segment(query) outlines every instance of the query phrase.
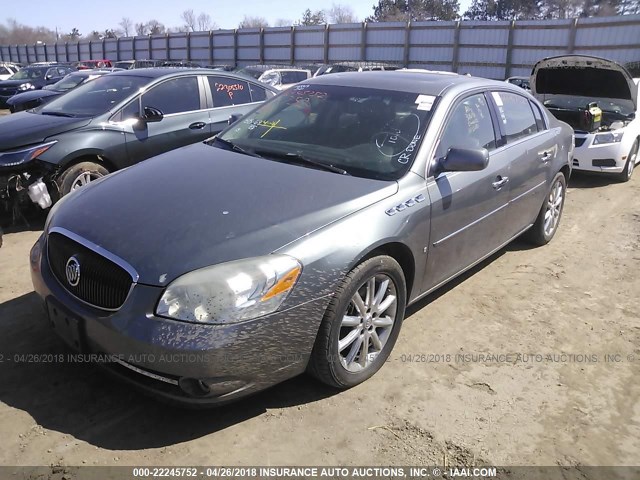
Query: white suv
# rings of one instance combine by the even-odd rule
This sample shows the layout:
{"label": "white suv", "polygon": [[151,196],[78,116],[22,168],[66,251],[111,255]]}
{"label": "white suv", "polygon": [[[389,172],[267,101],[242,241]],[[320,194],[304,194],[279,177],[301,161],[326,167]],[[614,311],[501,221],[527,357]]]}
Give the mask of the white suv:
{"label": "white suv", "polygon": [[8,79],[19,70],[19,67],[14,64],[8,63],[0,63],[0,81],[6,80]]}

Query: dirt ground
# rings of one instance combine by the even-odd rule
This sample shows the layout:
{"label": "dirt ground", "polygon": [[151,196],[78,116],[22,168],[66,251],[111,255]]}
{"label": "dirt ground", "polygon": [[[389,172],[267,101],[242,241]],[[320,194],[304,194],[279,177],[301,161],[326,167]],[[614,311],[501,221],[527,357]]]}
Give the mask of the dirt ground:
{"label": "dirt ground", "polygon": [[640,289],[640,173],[628,184],[619,184],[598,177],[573,177],[559,231],[550,245],[536,249],[517,241],[449,286],[410,308],[392,357],[375,377],[350,391],[334,392],[304,375],[241,402],[214,410],[192,411],[166,406],[129,389],[87,364],[26,363],[12,360],[15,353],[66,353],[65,348],[46,325],[29,277],[28,251],[40,232],[37,228],[10,230],[0,251],[0,432],[0,465],[428,465],[441,464],[540,465],[640,465],[640,332],[638,296]]}

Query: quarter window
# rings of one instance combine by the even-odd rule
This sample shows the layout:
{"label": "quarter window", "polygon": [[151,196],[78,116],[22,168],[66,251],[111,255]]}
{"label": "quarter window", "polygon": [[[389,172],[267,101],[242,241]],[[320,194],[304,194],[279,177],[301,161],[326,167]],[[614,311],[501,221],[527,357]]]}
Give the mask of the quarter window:
{"label": "quarter window", "polygon": [[208,79],[213,97],[214,107],[220,107],[250,103],[252,102],[252,94],[250,90],[248,82],[232,78],[209,76]]}
{"label": "quarter window", "polygon": [[197,77],[193,76],[191,77],[182,77],[169,80],[162,83],[154,87],[148,92],[143,95],[142,100],[143,107],[153,107],[162,111],[166,115],[168,114],[200,110],[200,98]]}
{"label": "quarter window", "polygon": [[491,150],[496,148],[496,142],[493,124],[487,102],[483,94],[478,94],[466,98],[455,106],[443,131],[436,156],[440,158],[444,157],[450,148],[455,148],[475,149],[484,148]]}
{"label": "quarter window", "polygon": [[523,96],[514,93],[506,92],[492,92],[493,98],[498,108],[500,119],[506,138],[507,143],[509,143],[537,132],[538,128],[529,100]]}
{"label": "quarter window", "polygon": [[531,104],[535,119],[538,130],[538,131],[542,131],[546,129],[545,121],[544,120],[541,113],[540,109],[535,103],[531,102]]}
{"label": "quarter window", "polygon": [[249,86],[251,95],[251,99],[253,102],[257,102],[266,100],[267,97],[265,89],[259,86],[249,83]]}

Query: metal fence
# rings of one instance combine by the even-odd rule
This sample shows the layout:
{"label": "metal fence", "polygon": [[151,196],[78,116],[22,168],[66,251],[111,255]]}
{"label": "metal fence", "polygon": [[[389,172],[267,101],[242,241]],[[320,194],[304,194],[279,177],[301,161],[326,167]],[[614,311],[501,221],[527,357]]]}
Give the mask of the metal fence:
{"label": "metal fence", "polygon": [[0,60],[27,63],[42,61],[73,61],[105,58],[113,60],[152,59],[185,60],[206,64],[226,64],[239,66],[257,63],[290,64],[345,61],[391,62],[409,67],[451,71],[498,79],[514,75],[528,75],[533,64],[543,57],[573,53],[605,57],[623,63],[640,60],[640,14],[610,17],[536,21],[451,21],[362,23],[319,26],[300,26],[253,29],[218,30],[207,32],[178,33],[50,44],[0,46]]}

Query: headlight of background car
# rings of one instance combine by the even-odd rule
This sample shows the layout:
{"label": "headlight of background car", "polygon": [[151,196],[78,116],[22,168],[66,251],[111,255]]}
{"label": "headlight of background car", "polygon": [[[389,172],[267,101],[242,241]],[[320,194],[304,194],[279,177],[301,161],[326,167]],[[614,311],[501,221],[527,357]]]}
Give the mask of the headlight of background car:
{"label": "headlight of background car", "polygon": [[158,304],[156,311],[157,315],[183,321],[214,324],[231,323],[256,318],[276,311],[292,290],[302,270],[301,264],[293,257],[275,254],[224,263],[190,272],[173,281],[165,290]]}
{"label": "headlight of background car", "polygon": [[35,89],[35,86],[31,83],[28,82],[28,83],[21,84],[18,88],[23,91],[34,89]]}
{"label": "headlight of background car", "polygon": [[58,141],[53,141],[47,143],[14,151],[0,152],[0,166],[7,167],[15,166],[29,162],[45,152]]}
{"label": "headlight of background car", "polygon": [[602,133],[596,134],[593,145],[597,145],[614,143],[618,143],[621,141],[624,132],[608,132],[606,133]]}

